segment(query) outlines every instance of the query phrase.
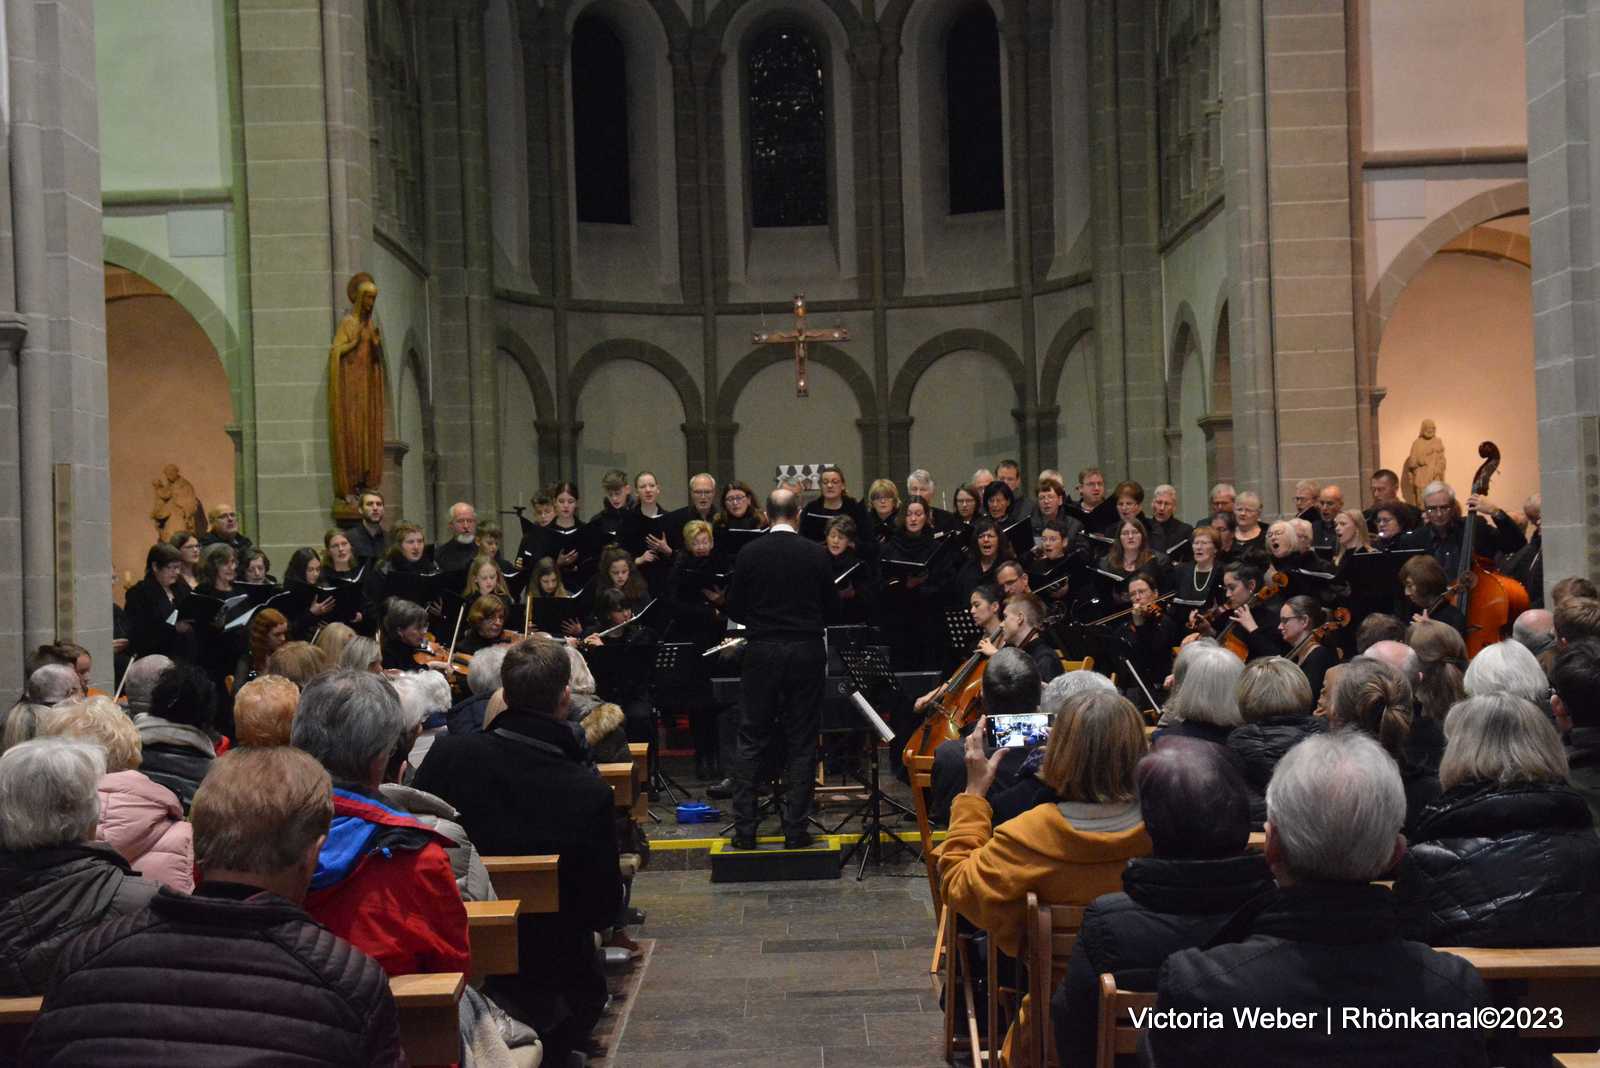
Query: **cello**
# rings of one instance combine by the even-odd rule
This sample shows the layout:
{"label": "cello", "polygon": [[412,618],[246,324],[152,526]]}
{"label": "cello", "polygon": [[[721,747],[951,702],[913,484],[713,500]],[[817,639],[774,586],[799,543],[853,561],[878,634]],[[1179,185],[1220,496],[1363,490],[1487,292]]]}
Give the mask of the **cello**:
{"label": "cello", "polygon": [[[1469,503],[1465,517],[1459,566],[1454,585],[1461,591],[1456,602],[1467,621],[1465,644],[1469,660],[1485,647],[1501,641],[1504,628],[1529,607],[1529,594],[1521,583],[1498,572],[1491,557],[1475,552],[1476,503]],[[1491,479],[1497,470],[1501,459],[1500,451],[1493,441],[1483,441],[1477,451],[1484,461],[1474,474],[1471,490],[1474,498],[1487,496]]]}
{"label": "cello", "polygon": [[[924,721],[912,732],[902,753],[903,765],[909,768],[914,757],[930,755],[943,742],[960,738],[963,731],[975,724],[982,714],[982,684],[989,656],[982,652],[981,647],[975,650],[935,692]],[[1019,648],[1026,646],[1039,631],[1031,626],[1015,645]],[[1002,640],[1001,646],[1012,644]]]}

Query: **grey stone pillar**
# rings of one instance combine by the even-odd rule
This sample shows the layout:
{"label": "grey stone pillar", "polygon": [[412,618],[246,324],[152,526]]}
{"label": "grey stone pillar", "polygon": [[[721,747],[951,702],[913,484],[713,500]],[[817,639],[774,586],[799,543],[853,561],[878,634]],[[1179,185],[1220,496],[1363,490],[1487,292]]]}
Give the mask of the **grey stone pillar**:
{"label": "grey stone pillar", "polygon": [[1528,118],[1534,348],[1543,511],[1544,572],[1550,584],[1567,575],[1600,575],[1600,350],[1594,209],[1600,187],[1593,147],[1600,135],[1600,89],[1595,79],[1600,63],[1600,13],[1580,0],[1527,0],[1525,17]]}

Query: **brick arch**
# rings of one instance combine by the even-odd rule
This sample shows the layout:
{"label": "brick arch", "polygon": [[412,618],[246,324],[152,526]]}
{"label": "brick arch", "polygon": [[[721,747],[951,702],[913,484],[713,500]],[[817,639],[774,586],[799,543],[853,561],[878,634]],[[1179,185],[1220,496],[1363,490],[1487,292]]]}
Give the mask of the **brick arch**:
{"label": "brick arch", "polygon": [[604,341],[585,352],[574,364],[569,375],[567,404],[569,420],[588,380],[601,365],[617,360],[634,360],[657,370],[673,385],[681,404],[687,428],[702,428],[704,424],[704,405],[700,389],[684,365],[664,349],[645,341],[624,338]]}
{"label": "brick arch", "polygon": [[[768,345],[753,349],[737,361],[724,379],[718,391],[716,421],[723,424],[731,423],[738,400],[756,374],[772,365],[792,360],[792,349]],[[843,379],[857,400],[860,420],[876,421],[879,413],[872,379],[858,363],[841,349],[825,343],[812,343],[807,346],[808,362],[833,370]]]}
{"label": "brick arch", "polygon": [[972,328],[959,328],[944,332],[929,339],[914,351],[896,376],[891,390],[889,412],[891,418],[909,419],[909,406],[918,381],[938,360],[955,351],[970,350],[981,352],[994,358],[1011,376],[1015,387],[1017,404],[1020,409],[1026,405],[1028,381],[1023,363],[1008,343],[990,332]]}
{"label": "brick arch", "polygon": [[1465,201],[1431,222],[1400,250],[1382,275],[1368,301],[1367,312],[1369,319],[1368,358],[1375,369],[1382,334],[1405,289],[1430,258],[1465,232],[1486,221],[1529,208],[1529,188],[1525,180],[1482,193]]}

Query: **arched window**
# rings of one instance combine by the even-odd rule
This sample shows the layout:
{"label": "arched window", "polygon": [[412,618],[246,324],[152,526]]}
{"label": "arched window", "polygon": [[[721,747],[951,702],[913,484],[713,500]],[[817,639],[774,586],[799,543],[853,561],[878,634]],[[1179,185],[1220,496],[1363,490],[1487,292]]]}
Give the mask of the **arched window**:
{"label": "arched window", "polygon": [[1004,208],[1004,175],[999,36],[995,18],[988,4],[978,2],[953,19],[946,38],[946,107],[947,123],[949,208],[951,215],[996,210]]}
{"label": "arched window", "polygon": [[624,45],[610,23],[598,16],[586,15],[576,19],[571,36],[571,81],[576,217],[581,222],[628,224],[632,222],[629,165],[628,86]]}
{"label": "arched window", "polygon": [[790,27],[775,27],[758,35],[751,44],[747,56],[748,138],[750,149],[751,224],[758,227],[813,226],[828,223],[826,111],[822,50],[809,36]]}

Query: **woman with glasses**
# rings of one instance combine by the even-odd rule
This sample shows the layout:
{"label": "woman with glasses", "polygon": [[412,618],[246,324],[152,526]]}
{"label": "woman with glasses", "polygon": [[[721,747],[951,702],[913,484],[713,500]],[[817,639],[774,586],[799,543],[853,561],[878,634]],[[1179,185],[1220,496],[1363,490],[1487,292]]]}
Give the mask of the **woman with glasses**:
{"label": "woman with glasses", "polygon": [[1279,632],[1288,648],[1287,657],[1300,667],[1308,682],[1313,702],[1317,699],[1322,690],[1327,670],[1338,662],[1336,655],[1321,642],[1315,631],[1326,623],[1326,614],[1320,604],[1312,596],[1300,595],[1288,598],[1279,609]]}

